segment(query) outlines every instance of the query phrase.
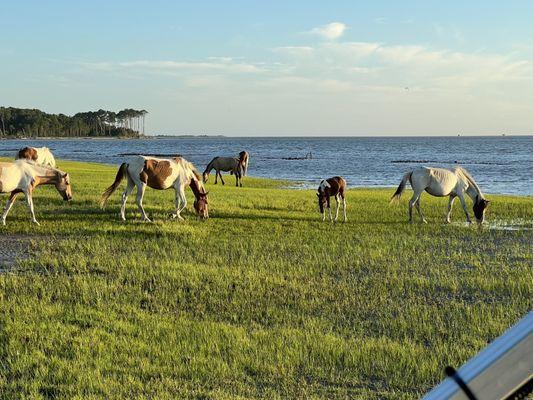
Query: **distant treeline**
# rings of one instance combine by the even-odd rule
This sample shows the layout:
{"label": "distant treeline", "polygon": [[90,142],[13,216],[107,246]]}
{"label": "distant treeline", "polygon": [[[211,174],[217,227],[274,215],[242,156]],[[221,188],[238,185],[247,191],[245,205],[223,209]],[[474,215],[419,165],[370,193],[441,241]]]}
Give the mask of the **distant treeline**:
{"label": "distant treeline", "polygon": [[76,113],[73,117],[62,114],[49,114],[36,109],[24,109],[9,107],[0,107],[0,137],[85,137],[89,136],[102,137],[114,137],[118,136],[137,137],[144,134],[146,110],[125,109],[117,112],[102,110]]}

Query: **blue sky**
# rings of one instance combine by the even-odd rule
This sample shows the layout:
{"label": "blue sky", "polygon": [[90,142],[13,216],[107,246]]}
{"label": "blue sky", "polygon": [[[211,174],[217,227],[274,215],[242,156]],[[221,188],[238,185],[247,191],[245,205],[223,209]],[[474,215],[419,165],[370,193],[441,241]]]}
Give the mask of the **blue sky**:
{"label": "blue sky", "polygon": [[149,111],[147,122],[149,132],[156,134],[298,135],[390,135],[531,134],[533,123],[533,2],[441,1],[291,1],[246,2],[242,1],[202,1],[188,2],[166,1],[99,1],[83,2],[61,1],[15,1],[2,4],[0,11],[0,104],[20,107],[39,108],[49,112],[70,114],[91,109],[143,108]]}

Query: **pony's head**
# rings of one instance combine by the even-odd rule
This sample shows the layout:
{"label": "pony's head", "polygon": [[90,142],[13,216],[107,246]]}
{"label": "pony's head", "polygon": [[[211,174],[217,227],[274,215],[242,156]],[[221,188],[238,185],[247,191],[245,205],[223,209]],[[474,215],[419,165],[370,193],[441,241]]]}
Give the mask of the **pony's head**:
{"label": "pony's head", "polygon": [[327,201],[329,196],[328,190],[330,186],[327,180],[322,180],[319,186],[316,194],[318,199],[319,210],[321,214],[324,213],[324,209],[327,205]]}
{"label": "pony's head", "polygon": [[57,171],[55,186],[56,189],[61,195],[65,201],[70,201],[72,198],[72,190],[70,182],[70,177],[68,173],[64,173],[60,171]]}
{"label": "pony's head", "polygon": [[208,170],[204,171],[203,176],[203,182],[206,183],[208,182],[209,177],[209,173],[206,171]]}
{"label": "pony's head", "polygon": [[323,192],[319,191],[316,193],[318,200],[318,202],[319,210],[321,214],[324,213],[324,210],[327,204],[327,195]]}
{"label": "pony's head", "polygon": [[195,199],[194,204],[194,208],[199,218],[203,219],[207,219],[209,217],[208,210],[208,192],[204,193],[199,193],[197,199]]}
{"label": "pony's head", "polygon": [[473,211],[476,219],[479,224],[483,223],[486,210],[490,202],[490,201],[486,199],[479,196],[477,196],[476,201],[473,206]]}

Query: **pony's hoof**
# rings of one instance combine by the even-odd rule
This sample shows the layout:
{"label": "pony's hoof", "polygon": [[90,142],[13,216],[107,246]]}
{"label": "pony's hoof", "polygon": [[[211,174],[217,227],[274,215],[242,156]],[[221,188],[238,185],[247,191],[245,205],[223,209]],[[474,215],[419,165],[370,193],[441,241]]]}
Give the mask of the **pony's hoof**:
{"label": "pony's hoof", "polygon": [[32,220],[33,224],[34,224],[38,226],[40,226],[40,223],[38,221],[34,220],[33,222]]}
{"label": "pony's hoof", "polygon": [[427,220],[424,219],[421,221],[425,224],[429,223],[427,221]]}
{"label": "pony's hoof", "polygon": [[2,220],[2,225],[5,226],[6,225],[6,221],[4,220]]}

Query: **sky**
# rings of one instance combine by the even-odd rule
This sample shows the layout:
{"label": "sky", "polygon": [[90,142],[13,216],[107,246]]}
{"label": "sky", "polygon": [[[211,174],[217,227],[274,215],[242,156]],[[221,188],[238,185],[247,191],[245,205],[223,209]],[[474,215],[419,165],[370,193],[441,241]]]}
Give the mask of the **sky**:
{"label": "sky", "polygon": [[240,136],[279,136],[470,135],[533,134],[533,2],[529,1],[293,1],[99,1],[19,1],[1,1],[0,15],[0,105],[39,109],[52,113],[74,114],[79,111],[132,108],[148,110],[147,132],[151,134],[198,134]]}

